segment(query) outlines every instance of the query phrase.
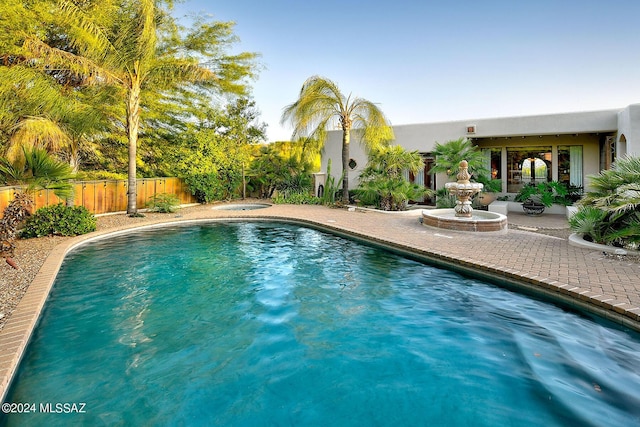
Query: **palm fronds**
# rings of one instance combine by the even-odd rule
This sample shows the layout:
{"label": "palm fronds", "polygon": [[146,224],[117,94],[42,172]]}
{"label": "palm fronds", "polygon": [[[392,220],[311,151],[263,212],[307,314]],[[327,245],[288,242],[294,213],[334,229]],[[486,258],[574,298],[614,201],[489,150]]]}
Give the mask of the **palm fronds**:
{"label": "palm fronds", "polygon": [[342,160],[343,202],[348,202],[348,176],[349,146],[352,133],[360,137],[360,141],[370,152],[389,143],[393,138],[393,132],[386,117],[376,104],[358,97],[345,96],[333,81],[319,76],[312,76],[303,83],[297,100],[284,108],[281,120],[282,124],[289,123],[294,127],[292,139],[307,138],[317,142],[319,146],[323,146],[326,140],[328,130],[340,128],[343,133]]}
{"label": "palm fronds", "polygon": [[435,157],[435,162],[431,170],[432,173],[445,173],[450,177],[454,177],[458,172],[459,164],[462,160],[466,160],[468,164],[469,173],[475,176],[490,174],[484,165],[484,157],[481,151],[471,141],[464,138],[455,139],[442,144],[437,142],[432,153]]}
{"label": "palm fronds", "polygon": [[640,158],[627,156],[616,160],[610,170],[604,170],[597,175],[589,176],[592,190],[587,193],[578,203],[581,207],[570,223],[574,231],[589,235],[597,242],[635,248],[640,244]]}

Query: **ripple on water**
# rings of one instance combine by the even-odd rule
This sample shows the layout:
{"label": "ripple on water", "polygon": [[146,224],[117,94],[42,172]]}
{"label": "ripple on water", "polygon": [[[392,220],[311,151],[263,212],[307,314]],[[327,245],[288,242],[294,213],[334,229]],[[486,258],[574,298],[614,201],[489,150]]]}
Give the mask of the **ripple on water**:
{"label": "ripple on water", "polygon": [[158,424],[247,425],[263,424],[330,425],[516,425],[520,426],[607,425],[629,426],[640,423],[640,340],[636,334],[621,331],[549,305],[443,270],[436,269],[371,247],[298,226],[262,223],[232,223],[153,230],[94,243],[77,250],[65,262],[8,401],[87,402],[87,413],[76,417],[37,415],[8,416],[0,424],[66,425],[70,422],[140,425]]}

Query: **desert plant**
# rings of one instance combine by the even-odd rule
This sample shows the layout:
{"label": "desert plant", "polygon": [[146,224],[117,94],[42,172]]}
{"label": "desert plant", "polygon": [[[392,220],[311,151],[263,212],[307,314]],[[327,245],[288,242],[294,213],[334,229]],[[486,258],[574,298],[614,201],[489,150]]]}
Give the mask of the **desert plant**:
{"label": "desert plant", "polygon": [[589,176],[591,190],[583,198],[580,202],[581,205],[592,205],[612,213],[618,213],[631,212],[640,210],[640,157],[634,157],[628,156],[617,160],[612,166],[612,169],[603,171],[596,175]]}
{"label": "desert plant", "polygon": [[444,187],[436,191],[436,208],[455,208],[457,200],[455,196],[451,195],[447,189]]}
{"label": "desert plant", "polygon": [[33,202],[32,193],[36,190],[42,188],[52,189],[58,197],[65,198],[71,196],[73,188],[69,181],[73,176],[69,165],[53,157],[43,149],[22,147],[22,156],[16,158],[11,161],[5,158],[0,158],[0,182],[5,184],[21,186],[22,189],[15,194],[14,199],[5,211],[5,215],[0,223],[1,251],[0,255],[6,258],[12,257],[15,247],[15,239],[19,225],[29,214]]}
{"label": "desert plant", "polygon": [[313,205],[321,203],[321,199],[312,195],[307,191],[298,192],[280,193],[271,198],[274,204],[308,204]]}
{"label": "desert plant", "polygon": [[369,205],[374,205],[379,208],[386,211],[395,211],[406,210],[408,200],[420,198],[430,190],[418,185],[410,183],[401,177],[392,178],[379,175],[371,179],[361,182],[355,193],[362,204]]}
{"label": "desert plant", "polygon": [[426,194],[430,193],[430,190],[405,180],[402,174],[404,169],[416,173],[424,163],[418,151],[407,151],[399,146],[387,146],[370,153],[367,166],[360,176],[360,185],[355,192],[361,203],[374,205],[383,210],[404,210],[409,200],[420,198]]}
{"label": "desert plant", "polygon": [[602,243],[605,241],[604,237],[607,233],[606,229],[607,225],[605,221],[607,213],[592,206],[585,206],[577,211],[576,213],[569,218],[569,223],[570,227],[573,232],[582,234],[586,240]]}
{"label": "desert plant", "polygon": [[296,172],[298,173],[293,173],[286,177],[280,182],[276,185],[276,189],[279,193],[287,195],[292,194],[310,194],[312,191],[312,180],[310,175],[306,173],[300,172]]}
{"label": "desert plant", "polygon": [[340,189],[342,181],[342,177],[336,184],[335,178],[331,174],[331,159],[329,159],[327,166],[327,178],[325,184],[324,191],[321,198],[321,203],[324,205],[333,205],[336,201],[336,195]]}
{"label": "desert plant", "polygon": [[491,179],[484,175],[480,175],[476,177],[476,182],[483,184],[483,192],[498,193],[502,191],[502,179]]}
{"label": "desert plant", "polygon": [[152,196],[147,204],[147,208],[152,212],[168,213],[172,213],[176,211],[180,205],[180,201],[175,194],[165,193],[160,193]]}
{"label": "desert plant", "polygon": [[87,209],[81,206],[70,207],[61,203],[56,205],[40,208],[32,216],[27,219],[25,226],[21,233],[21,237],[28,238],[52,235],[69,236],[85,234],[96,230],[96,219]]}
{"label": "desert plant", "polygon": [[589,176],[592,191],[588,192],[578,203],[580,207],[570,223],[573,231],[583,234],[598,243],[635,249],[640,245],[640,158],[627,156],[619,159],[612,165],[612,169],[602,171],[597,175]]}

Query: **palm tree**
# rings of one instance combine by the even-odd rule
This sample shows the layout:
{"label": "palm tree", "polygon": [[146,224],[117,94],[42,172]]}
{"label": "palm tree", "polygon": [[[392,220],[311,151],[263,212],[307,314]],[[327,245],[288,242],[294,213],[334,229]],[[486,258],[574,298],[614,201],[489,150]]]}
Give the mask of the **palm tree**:
{"label": "palm tree", "polygon": [[407,170],[415,174],[424,166],[424,162],[420,154],[416,151],[407,151],[397,146],[386,146],[371,152],[367,166],[361,175],[357,193],[363,202],[375,204],[384,210],[400,210],[404,209],[408,200],[415,200],[430,192],[426,188],[408,182],[403,176],[403,171]]}
{"label": "palm tree", "polygon": [[107,110],[109,107],[100,104],[108,104],[114,100],[105,93],[91,93],[86,87],[82,92],[76,91],[70,95],[60,94],[60,99],[64,100],[63,105],[59,105],[54,108],[49,108],[39,116],[20,117],[10,129],[6,157],[12,159],[22,156],[22,147],[42,148],[60,158],[69,162],[74,174],[79,172],[82,154],[97,153],[97,147],[93,140],[105,133],[110,127]]}
{"label": "palm tree", "polygon": [[23,156],[11,161],[5,158],[0,158],[0,184],[22,186],[21,190],[17,191],[12,202],[8,205],[0,222],[0,256],[7,258],[12,257],[15,246],[16,231],[21,221],[28,215],[34,203],[32,195],[35,190],[43,188],[52,189],[58,197],[64,198],[70,195],[73,188],[69,180],[73,178],[71,168],[68,164],[53,157],[46,150],[39,148],[32,149],[25,146],[22,150]]}
{"label": "palm tree", "polygon": [[464,138],[449,141],[443,144],[436,143],[432,153],[435,157],[435,163],[431,169],[431,173],[446,173],[448,177],[455,177],[459,169],[459,164],[462,160],[466,160],[468,164],[469,173],[476,177],[489,174],[489,172],[484,165],[485,159],[478,147],[473,145],[471,141]]}
{"label": "palm tree", "polygon": [[589,176],[591,189],[578,203],[581,207],[577,213],[572,217],[570,224],[573,230],[590,236],[594,240],[600,243],[613,244],[622,246],[637,247],[640,243],[640,157],[627,156],[616,160],[610,170],[605,170],[596,175]]}
{"label": "palm tree", "polygon": [[[132,215],[137,213],[136,200],[137,150],[143,98],[153,91],[153,97],[189,85],[200,85],[207,89],[216,89],[231,93],[243,94],[247,88],[241,80],[250,75],[255,55],[246,53],[234,56],[222,55],[220,45],[233,42],[231,23],[212,23],[196,22],[196,28],[182,38],[175,23],[161,6],[163,2],[155,0],[106,0],[99,2],[80,2],[60,0],[60,13],[64,20],[61,24],[66,30],[74,52],[53,48],[32,35],[26,36],[24,48],[35,58],[39,59],[44,68],[56,66],[81,77],[84,85],[112,85],[120,90],[124,101],[124,118],[122,125],[128,138],[128,201],[127,214]],[[202,58],[209,62],[201,64]]]}
{"label": "palm tree", "polygon": [[372,151],[369,157],[369,162],[368,166],[385,174],[393,178],[400,177],[403,171],[407,170],[413,173],[417,173],[424,165],[424,160],[417,150],[411,151],[407,151],[397,145],[383,147],[380,149]]}
{"label": "palm tree", "polygon": [[378,147],[387,143],[393,139],[393,132],[387,119],[377,105],[362,98],[343,95],[336,84],[330,80],[319,76],[312,76],[303,83],[298,100],[284,108],[281,123],[290,122],[294,128],[292,139],[305,138],[315,144],[318,148],[323,146],[326,141],[327,131],[338,126],[342,131],[342,203],[349,203],[348,169],[351,134],[351,130],[357,130],[361,136],[361,140],[368,149]]}

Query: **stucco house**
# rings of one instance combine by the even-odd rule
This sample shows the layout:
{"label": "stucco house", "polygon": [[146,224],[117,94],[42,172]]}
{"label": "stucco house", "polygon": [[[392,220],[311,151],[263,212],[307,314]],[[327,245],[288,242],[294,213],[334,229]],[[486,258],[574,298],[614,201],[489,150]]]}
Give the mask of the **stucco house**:
{"label": "stucco house", "polygon": [[[418,150],[424,158],[425,168],[415,176],[411,176],[411,180],[432,189],[443,187],[447,177],[428,174],[434,159],[431,153],[436,142],[444,143],[462,137],[468,138],[485,153],[487,165],[493,177],[502,180],[502,194],[516,194],[522,186],[531,181],[560,181],[590,190],[587,176],[609,168],[616,158],[626,155],[640,156],[640,104],[634,104],[624,108],[598,111],[454,121],[393,126],[395,137],[394,144],[398,144],[408,150]],[[341,154],[342,132],[337,130],[329,132],[322,159],[322,172],[326,172],[329,158],[332,162],[332,174],[338,178],[341,172]],[[357,140],[352,140],[350,151],[350,188],[357,188],[359,175],[367,163],[366,153]]]}

